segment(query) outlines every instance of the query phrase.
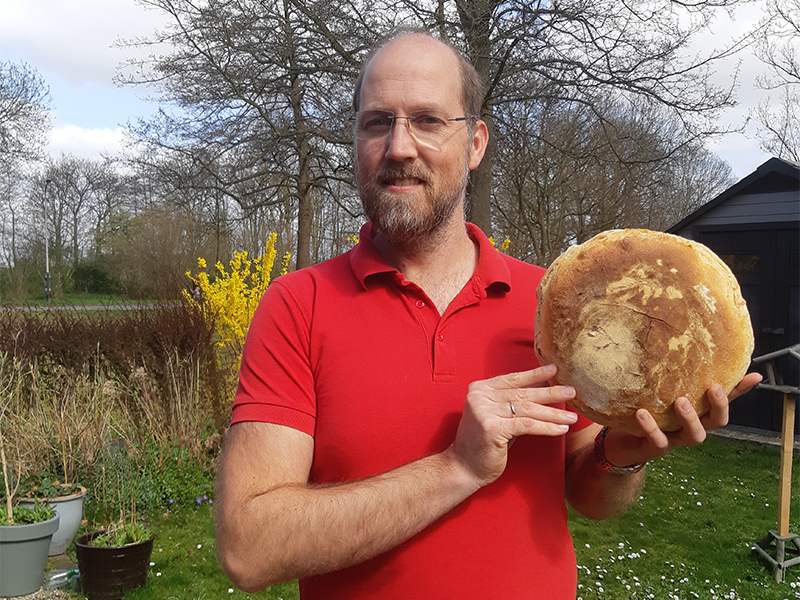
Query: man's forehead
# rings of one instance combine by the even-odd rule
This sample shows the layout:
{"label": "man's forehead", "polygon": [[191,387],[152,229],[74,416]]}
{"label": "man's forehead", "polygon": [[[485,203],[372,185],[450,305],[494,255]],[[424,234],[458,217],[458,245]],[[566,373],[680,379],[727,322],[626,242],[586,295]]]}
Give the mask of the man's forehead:
{"label": "man's forehead", "polygon": [[369,69],[399,59],[414,57],[415,61],[421,61],[432,64],[457,64],[457,57],[454,50],[445,44],[427,35],[414,33],[401,36],[389,42],[380,50],[375,55],[370,62]]}
{"label": "man's forehead", "polygon": [[[459,95],[460,75],[458,58],[453,49],[429,36],[418,34],[409,34],[391,41],[372,58],[365,73],[362,99],[366,100],[365,93],[395,89],[398,93],[405,90],[410,94],[421,91],[418,87],[427,85],[432,88],[427,100],[432,101],[446,90],[448,81],[452,83],[452,92]],[[408,87],[409,81],[414,83],[414,89]]]}

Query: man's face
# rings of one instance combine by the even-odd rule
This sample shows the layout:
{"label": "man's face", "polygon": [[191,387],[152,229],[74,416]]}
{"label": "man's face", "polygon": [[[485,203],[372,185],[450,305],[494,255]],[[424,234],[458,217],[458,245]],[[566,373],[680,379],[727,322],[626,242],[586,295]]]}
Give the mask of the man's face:
{"label": "man's face", "polygon": [[[466,121],[450,122],[447,127],[451,134],[443,142],[432,147],[413,137],[405,119],[398,119],[384,138],[356,140],[356,172],[358,188],[366,215],[383,235],[394,243],[406,243],[420,240],[433,235],[462,204],[469,170],[478,166],[485,144],[476,144]],[[361,94],[360,111],[388,111],[401,118],[421,110],[435,111],[451,118],[465,117],[461,99],[461,82],[458,62],[452,51],[442,44],[424,36],[408,35],[393,41],[374,57],[364,78]]]}

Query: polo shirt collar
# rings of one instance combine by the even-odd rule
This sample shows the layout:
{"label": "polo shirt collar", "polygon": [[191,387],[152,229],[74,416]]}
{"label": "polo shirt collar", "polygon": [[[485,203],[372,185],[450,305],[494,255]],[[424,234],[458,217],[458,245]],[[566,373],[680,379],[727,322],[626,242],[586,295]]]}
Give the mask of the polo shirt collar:
{"label": "polo shirt collar", "polygon": [[[480,253],[477,267],[472,277],[473,285],[488,291],[491,286],[496,286],[499,291],[509,292],[511,288],[511,275],[508,266],[500,253],[495,248],[480,228],[473,224],[466,223],[467,230],[469,237],[478,243]],[[359,234],[359,242],[350,252],[350,262],[352,271],[363,287],[367,288],[366,281],[371,276],[386,273],[400,273],[384,260],[375,246],[373,240],[376,233],[374,226],[371,222],[367,222],[362,227]]]}

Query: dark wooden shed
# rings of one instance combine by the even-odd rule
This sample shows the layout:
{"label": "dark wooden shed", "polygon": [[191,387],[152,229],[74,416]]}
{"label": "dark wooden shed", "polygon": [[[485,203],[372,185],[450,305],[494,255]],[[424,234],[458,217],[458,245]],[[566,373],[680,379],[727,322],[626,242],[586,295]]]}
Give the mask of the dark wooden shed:
{"label": "dark wooden shed", "polygon": [[[668,230],[672,233],[703,243],[723,259],[738,279],[751,316],[755,337],[755,356],[760,356],[800,342],[800,165],[773,157],[747,176]],[[775,431],[781,431],[782,398],[778,393],[762,390],[755,390],[731,404],[731,424]],[[798,362],[788,360],[781,365],[785,382],[795,385],[798,381]],[[800,410],[794,430],[800,431]]]}

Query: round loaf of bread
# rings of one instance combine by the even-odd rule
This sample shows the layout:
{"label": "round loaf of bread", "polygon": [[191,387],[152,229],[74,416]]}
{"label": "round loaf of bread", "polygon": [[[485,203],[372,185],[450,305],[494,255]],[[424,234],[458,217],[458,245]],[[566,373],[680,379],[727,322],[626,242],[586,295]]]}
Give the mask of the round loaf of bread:
{"label": "round loaf of bread", "polygon": [[681,428],[673,407],[674,400],[686,396],[700,416],[708,412],[707,389],[717,382],[729,393],[747,372],[754,346],[751,321],[737,281],[727,265],[703,245],[674,235],[646,230],[615,230],[602,233],[581,245],[572,246],[550,265],[538,288],[535,321],[535,351],[542,364],[553,363],[559,368],[555,383],[574,386],[578,394],[571,403],[577,411],[593,421],[637,435],[643,435],[634,418],[638,408],[648,409],[664,432]]}

